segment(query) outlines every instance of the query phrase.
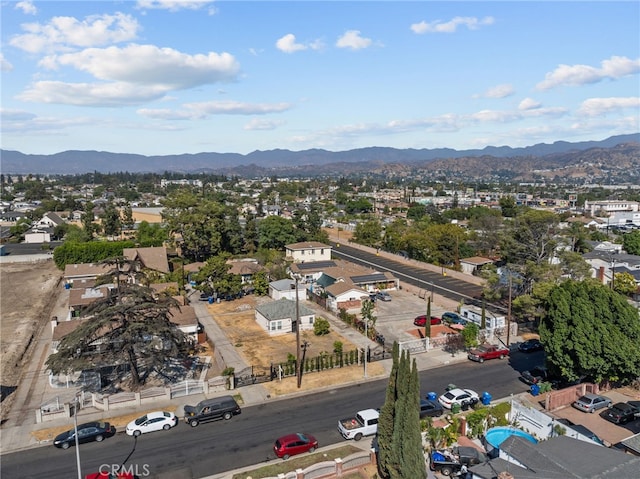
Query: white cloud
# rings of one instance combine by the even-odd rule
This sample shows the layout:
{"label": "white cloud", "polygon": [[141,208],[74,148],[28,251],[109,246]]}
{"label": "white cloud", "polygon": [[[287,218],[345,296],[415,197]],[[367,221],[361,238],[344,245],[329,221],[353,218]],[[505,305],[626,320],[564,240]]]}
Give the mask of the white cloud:
{"label": "white cloud", "polygon": [[616,97],[610,98],[592,98],[584,101],[578,111],[578,113],[587,116],[597,116],[620,110],[631,108],[636,110],[637,117],[640,118],[640,98],[636,97],[628,97],[624,98]]}
{"label": "white cloud", "polygon": [[527,110],[536,109],[540,107],[541,103],[533,99],[529,98],[525,98],[519,103],[518,108],[520,110]]}
{"label": "white cloud", "polygon": [[479,97],[492,98],[504,98],[513,95],[515,91],[512,85],[508,84],[502,84],[494,86],[488,89],[480,95],[474,95],[475,98]]}
{"label": "white cloud", "polygon": [[640,72],[640,59],[632,60],[626,57],[613,56],[609,59],[603,60],[600,68],[587,65],[567,65],[561,64],[552,72],[547,73],[544,80],[536,85],[536,89],[545,90],[560,86],[578,86],[588,84],[596,83],[606,79],[616,79]]}
{"label": "white cloud", "polygon": [[292,34],[287,34],[282,37],[276,41],[276,47],[280,50],[286,53],[293,53],[299,51],[306,50],[307,46],[296,42],[296,37]]}
{"label": "white cloud", "polygon": [[90,16],[81,21],[73,17],[54,17],[48,24],[32,23],[27,23],[20,25],[26,33],[14,36],[10,41],[10,45],[31,53],[39,53],[45,51],[54,51],[59,50],[68,51],[76,47],[84,48],[128,41],[135,38],[140,28],[137,20],[129,15],[121,13],[117,13],[113,15],[98,15]]}
{"label": "white cloud", "polygon": [[209,15],[216,14],[216,9],[212,6],[214,2],[210,0],[137,0],[137,8],[143,10],[160,9],[167,10],[174,12],[184,9],[193,10],[198,10],[208,6]]}
{"label": "white cloud", "polygon": [[31,0],[25,0],[17,2],[14,8],[18,10],[21,10],[24,14],[33,15],[37,14],[38,10],[37,9]]}
{"label": "white cloud", "polygon": [[285,124],[286,122],[282,120],[278,120],[256,119],[252,119],[242,128],[247,131],[260,130],[273,130]]}
{"label": "white cloud", "polygon": [[263,104],[256,104],[233,101],[210,101],[212,102],[192,103],[184,104],[182,110],[158,109],[139,109],[137,113],[146,117],[155,119],[174,120],[192,120],[203,119],[211,115],[261,115],[275,113],[280,113],[290,109],[291,105],[287,103]]}
{"label": "white cloud", "polygon": [[12,64],[5,59],[4,55],[0,52],[0,71],[12,71],[14,67],[13,66]]}
{"label": "white cloud", "polygon": [[428,23],[424,21],[411,25],[410,28],[415,34],[436,33],[452,33],[456,32],[459,26],[464,26],[471,30],[477,30],[480,26],[491,25],[494,23],[494,18],[489,16],[481,19],[474,17],[456,17],[446,22],[439,20]]}
{"label": "white cloud", "polygon": [[40,62],[41,66],[52,69],[62,66],[70,66],[90,74],[99,79],[143,85],[153,85],[163,90],[191,88],[195,86],[223,82],[235,81],[239,71],[239,65],[233,56],[227,53],[214,53],[189,55],[170,48],[159,48],[153,45],[144,45],[132,44],[123,48],[111,47],[103,49],[91,48],[79,52],[46,57]]}
{"label": "white cloud", "polygon": [[123,82],[103,83],[69,83],[53,81],[40,81],[31,85],[16,97],[21,100],[33,102],[63,104],[82,106],[113,106],[134,105],[158,99],[164,95],[167,89],[159,86],[141,86]]}
{"label": "white cloud", "polygon": [[336,47],[341,48],[347,48],[353,50],[358,50],[362,49],[367,48],[372,45],[372,40],[361,36],[361,32],[357,30],[349,30],[339,37],[336,43]]}

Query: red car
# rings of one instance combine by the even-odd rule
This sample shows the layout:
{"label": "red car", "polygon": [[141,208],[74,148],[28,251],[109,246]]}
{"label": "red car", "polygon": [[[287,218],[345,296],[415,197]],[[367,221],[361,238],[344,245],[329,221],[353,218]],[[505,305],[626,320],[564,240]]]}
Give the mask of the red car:
{"label": "red car", "polygon": [[[427,316],[425,315],[419,315],[421,316],[417,316],[414,320],[414,325],[424,327],[426,324]],[[442,324],[442,319],[437,317],[432,316],[430,319],[430,324],[433,325],[438,325]]]}
{"label": "red car", "polygon": [[287,460],[291,456],[307,452],[314,452],[318,447],[318,442],[314,436],[304,433],[294,433],[278,438],[274,444],[274,451],[277,457]]}

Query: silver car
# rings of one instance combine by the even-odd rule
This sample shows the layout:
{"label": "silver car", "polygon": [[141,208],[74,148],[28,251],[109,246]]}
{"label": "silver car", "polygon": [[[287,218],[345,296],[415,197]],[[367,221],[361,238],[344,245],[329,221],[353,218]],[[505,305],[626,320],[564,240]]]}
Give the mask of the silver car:
{"label": "silver car", "polygon": [[584,412],[592,413],[597,410],[610,407],[612,403],[612,400],[606,397],[590,393],[587,393],[579,398],[573,403],[573,407],[580,410]]}

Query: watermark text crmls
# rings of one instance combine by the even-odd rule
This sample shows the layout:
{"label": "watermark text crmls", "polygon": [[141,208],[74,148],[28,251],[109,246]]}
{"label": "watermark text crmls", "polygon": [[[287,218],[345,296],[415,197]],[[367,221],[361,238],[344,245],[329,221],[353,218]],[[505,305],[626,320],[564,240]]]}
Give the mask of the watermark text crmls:
{"label": "watermark text crmls", "polygon": [[141,478],[150,476],[150,466],[147,464],[132,464],[128,465],[116,464],[101,464],[99,470],[99,472],[103,474],[110,474],[117,478],[139,477]]}

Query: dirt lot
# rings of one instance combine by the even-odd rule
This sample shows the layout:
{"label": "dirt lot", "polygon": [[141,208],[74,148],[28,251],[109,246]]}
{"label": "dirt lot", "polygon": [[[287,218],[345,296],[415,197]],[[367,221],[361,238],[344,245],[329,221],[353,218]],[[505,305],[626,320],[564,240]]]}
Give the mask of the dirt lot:
{"label": "dirt lot", "polygon": [[16,388],[24,366],[28,362],[33,345],[43,327],[49,324],[51,313],[55,303],[62,274],[51,260],[34,263],[0,263],[0,349],[2,357],[0,382],[2,386],[2,402],[0,408],[3,420],[11,404],[13,395],[11,394]]}
{"label": "dirt lot", "polygon": [[[296,339],[294,334],[285,334],[271,337],[255,322],[254,311],[257,301],[269,301],[269,298],[257,298],[253,296],[247,296],[239,300],[208,305],[209,312],[244,359],[247,364],[268,368],[273,363],[286,362],[288,353],[295,354],[296,348]],[[301,388],[297,388],[296,378],[288,378],[263,384],[273,396],[299,391],[349,383],[363,378],[363,368],[359,366],[350,366],[320,373],[308,373],[303,376]],[[308,341],[307,357],[313,357],[322,352],[332,353],[335,341],[343,342],[343,351],[355,350],[355,345],[332,329],[328,335],[315,336],[312,331],[303,331],[300,335],[300,342]],[[374,377],[385,374],[383,367],[377,363],[368,364],[367,376]]]}

